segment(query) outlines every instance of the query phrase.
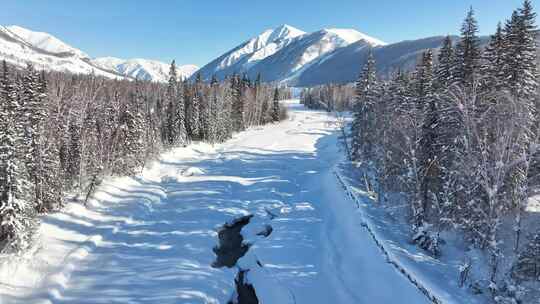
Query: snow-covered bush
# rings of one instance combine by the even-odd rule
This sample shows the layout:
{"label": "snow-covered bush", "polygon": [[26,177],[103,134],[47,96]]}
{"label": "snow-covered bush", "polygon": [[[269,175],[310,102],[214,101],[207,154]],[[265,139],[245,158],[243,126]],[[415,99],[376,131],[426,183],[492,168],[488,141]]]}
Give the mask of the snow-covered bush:
{"label": "snow-covered bush", "polygon": [[437,232],[430,231],[430,226],[425,224],[417,230],[412,239],[415,244],[435,257],[439,257],[441,255],[441,251],[440,246],[441,242],[439,233]]}

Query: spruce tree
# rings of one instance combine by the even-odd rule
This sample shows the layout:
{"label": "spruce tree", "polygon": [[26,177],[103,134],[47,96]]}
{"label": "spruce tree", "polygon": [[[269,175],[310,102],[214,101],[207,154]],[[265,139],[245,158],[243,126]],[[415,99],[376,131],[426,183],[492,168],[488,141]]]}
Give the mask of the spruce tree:
{"label": "spruce tree", "polygon": [[274,93],[273,101],[272,114],[272,120],[275,122],[279,122],[280,118],[280,113],[279,94],[279,90],[276,86]]}
{"label": "spruce tree", "polygon": [[362,71],[356,83],[355,92],[354,118],[352,126],[352,144],[351,151],[354,160],[367,160],[371,159],[374,148],[374,142],[373,133],[376,120],[375,113],[375,105],[379,95],[379,91],[375,65],[375,60],[372,52],[370,51],[366,62],[363,67]]}
{"label": "spruce tree", "polygon": [[438,196],[440,184],[439,177],[439,159],[441,156],[439,149],[439,116],[437,102],[433,86],[434,75],[433,74],[433,57],[431,49],[422,55],[422,59],[417,69],[416,76],[416,96],[419,112],[418,119],[422,120],[420,144],[421,150],[419,154],[420,174],[422,178],[421,185],[421,205],[414,208],[413,213],[416,227],[421,227],[423,224],[431,206],[431,196]]}
{"label": "spruce tree", "polygon": [[234,75],[231,79],[232,97],[232,110],[231,117],[233,125],[233,131],[239,132],[245,130],[245,119],[244,114],[245,116],[243,89],[242,81],[238,75]]}
{"label": "spruce tree", "polygon": [[[529,154],[530,145],[533,140],[536,126],[538,122],[536,97],[538,86],[537,80],[538,74],[537,65],[536,40],[535,42],[536,28],[535,23],[536,15],[529,0],[525,0],[522,7],[514,12],[505,27],[506,45],[506,57],[503,72],[506,84],[515,102],[519,106],[522,117],[520,124],[522,131],[518,135],[514,144],[518,149],[517,157]],[[516,239],[515,250],[519,247],[522,216],[529,194],[527,181],[531,164],[530,157],[526,162],[522,162],[514,168],[510,174],[510,188],[511,198],[516,210],[516,223],[514,229],[516,233]]]}
{"label": "spruce tree", "polygon": [[538,73],[536,63],[537,58],[536,49],[536,27],[535,23],[536,15],[533,11],[531,1],[525,0],[522,7],[518,10],[514,11],[511,18],[507,21],[504,30],[505,40],[505,61],[503,69],[503,73],[507,86],[516,98],[522,98],[529,100],[535,96],[538,85],[537,80]]}
{"label": "spruce tree", "polygon": [[456,72],[455,74],[456,80],[467,88],[471,89],[477,77],[478,77],[479,61],[481,53],[480,50],[480,42],[477,35],[478,31],[478,26],[474,15],[474,11],[471,7],[462,25],[460,39],[456,47]]}
{"label": "spruce tree", "polygon": [[191,86],[191,95],[190,93],[191,100],[189,104],[187,119],[190,129],[191,139],[196,140],[200,140],[201,138],[200,113],[200,109],[202,96],[201,87],[202,83],[202,79],[200,73],[196,77],[195,83]]}
{"label": "spruce tree", "polygon": [[437,87],[443,90],[447,89],[454,82],[455,66],[455,53],[452,40],[450,36],[446,36],[443,43],[438,56],[438,64],[435,71],[436,83]]}
{"label": "spruce tree", "polygon": [[505,62],[506,40],[501,23],[499,23],[495,34],[491,36],[488,46],[484,50],[482,58],[483,60],[481,68],[483,79],[482,83],[485,87],[485,90],[497,90],[504,84],[505,78],[503,73],[503,69]]}
{"label": "spruce tree", "polygon": [[29,214],[31,209],[26,200],[27,186],[23,172],[24,164],[20,161],[19,152],[22,142],[20,138],[21,133],[17,121],[17,112],[20,111],[19,106],[15,98],[13,88],[10,84],[7,66],[4,60],[2,74],[0,80],[0,251],[16,250],[24,248],[27,243],[27,229],[29,225]]}

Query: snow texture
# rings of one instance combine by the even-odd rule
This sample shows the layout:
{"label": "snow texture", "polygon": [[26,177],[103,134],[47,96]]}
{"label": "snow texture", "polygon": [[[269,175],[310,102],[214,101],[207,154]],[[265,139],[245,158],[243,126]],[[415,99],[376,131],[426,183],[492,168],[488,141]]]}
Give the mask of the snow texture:
{"label": "snow texture", "polygon": [[[106,179],[87,209],[76,203],[71,203],[63,212],[45,216],[39,231],[39,240],[33,251],[22,257],[2,257],[0,268],[0,300],[2,304],[25,303],[225,303],[233,296],[236,268],[215,268],[211,266],[215,258],[212,248],[218,243],[217,232],[223,224],[252,213],[253,218],[242,230],[245,241],[252,244],[245,256],[238,261],[238,266],[247,270],[247,281],[253,285],[261,303],[404,303],[430,303],[429,299],[405,276],[389,263],[372,237],[361,225],[366,221],[336,179],[333,168],[342,160],[332,116],[325,112],[306,110],[295,101],[287,101],[291,117],[282,123],[251,129],[220,145],[197,144],[169,151],[138,176]],[[416,263],[437,264],[434,260],[418,255]],[[266,238],[259,233],[270,224],[272,231]]]}

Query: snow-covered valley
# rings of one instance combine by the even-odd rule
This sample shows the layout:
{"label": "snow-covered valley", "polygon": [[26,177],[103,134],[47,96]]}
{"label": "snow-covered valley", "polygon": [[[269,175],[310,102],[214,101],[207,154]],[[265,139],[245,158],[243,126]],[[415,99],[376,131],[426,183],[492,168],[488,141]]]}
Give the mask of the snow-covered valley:
{"label": "snow-covered valley", "polygon": [[[430,303],[424,295],[388,262],[369,234],[363,229],[358,211],[341,187],[333,171],[341,159],[333,117],[325,112],[306,110],[295,101],[288,101],[291,117],[285,122],[249,130],[220,145],[199,144],[173,150],[165,154],[140,175],[106,180],[87,209],[76,203],[69,204],[64,211],[44,217],[35,249],[22,257],[5,259],[0,266],[0,303],[227,303],[233,292],[237,268],[212,268],[216,257],[212,249],[218,244],[217,231],[223,224],[243,215],[255,215],[242,232],[245,240],[253,244],[237,265],[245,269],[261,303]],[[257,235],[268,224],[273,229],[268,237]]]}

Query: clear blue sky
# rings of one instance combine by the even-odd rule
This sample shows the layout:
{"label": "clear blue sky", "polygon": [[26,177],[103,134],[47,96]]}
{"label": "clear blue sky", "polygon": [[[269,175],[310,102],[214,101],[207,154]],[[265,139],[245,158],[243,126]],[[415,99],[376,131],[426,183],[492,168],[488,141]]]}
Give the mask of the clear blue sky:
{"label": "clear blue sky", "polygon": [[[179,64],[193,63],[201,66],[231,48],[266,29],[286,23],[308,32],[327,27],[338,27],[353,28],[387,42],[391,42],[457,32],[469,6],[474,6],[482,34],[491,34],[498,21],[508,18],[513,9],[521,5],[521,0],[453,0],[449,1],[417,0],[270,0],[118,0],[1,0],[0,21],[2,25],[17,25],[51,33],[61,39],[95,57],[110,56],[125,58],[137,57],[169,61],[175,58]],[[534,5],[540,13],[540,0],[533,0]]]}

